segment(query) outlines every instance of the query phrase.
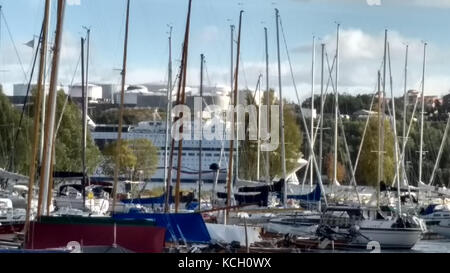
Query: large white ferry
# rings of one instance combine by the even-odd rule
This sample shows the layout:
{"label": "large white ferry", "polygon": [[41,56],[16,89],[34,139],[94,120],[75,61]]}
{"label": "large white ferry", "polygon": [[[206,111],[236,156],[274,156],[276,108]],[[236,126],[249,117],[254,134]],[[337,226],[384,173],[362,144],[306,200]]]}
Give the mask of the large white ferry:
{"label": "large white ferry", "polygon": [[[164,157],[166,138],[166,123],[162,121],[146,121],[140,123],[136,126],[123,126],[122,131],[122,138],[126,140],[149,139],[158,150],[159,164],[156,172],[151,178],[151,182],[164,182],[164,173],[165,155]],[[230,147],[229,141],[225,140],[208,140],[204,137],[202,143],[202,160],[201,165],[203,183],[213,183],[216,178],[217,171],[210,169],[213,164],[219,167],[219,174],[218,183],[222,183],[226,182],[226,177]],[[183,183],[197,183],[199,175],[199,162],[200,150],[199,145],[200,141],[196,140],[183,140],[181,179]],[[95,142],[99,147],[103,147],[108,144],[117,140],[117,135],[118,125],[95,125],[91,124],[91,134]],[[176,177],[178,149],[178,143],[176,140],[175,145],[172,175],[172,180],[176,182]],[[168,158],[170,155],[170,148],[168,151]]]}

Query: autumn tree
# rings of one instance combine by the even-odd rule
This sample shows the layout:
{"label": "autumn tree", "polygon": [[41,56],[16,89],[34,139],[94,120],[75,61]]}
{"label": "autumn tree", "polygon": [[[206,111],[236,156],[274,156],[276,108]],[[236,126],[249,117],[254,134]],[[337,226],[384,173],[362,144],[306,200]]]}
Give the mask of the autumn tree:
{"label": "autumn tree", "polygon": [[[330,153],[328,154],[327,154],[324,161],[325,161],[324,165],[328,179],[331,183],[334,179],[334,154]],[[337,166],[337,178],[338,182],[342,184],[342,182],[346,179],[347,175],[345,167],[338,159]]]}
{"label": "autumn tree", "polygon": [[[303,138],[300,127],[297,121],[297,116],[294,107],[286,103],[285,104],[284,110],[285,134],[286,168],[288,172],[293,171],[298,165],[298,160],[302,157],[301,148]],[[256,179],[257,167],[257,148],[258,142],[249,140],[248,127],[249,123],[255,121],[249,121],[248,115],[247,113],[246,122],[246,141],[241,141],[240,145],[239,164],[240,178],[251,179]],[[281,177],[282,173],[281,156],[281,142],[275,151],[269,153],[270,161],[270,177],[272,178],[276,176]],[[261,105],[266,105],[267,94],[268,95],[270,96],[271,105],[279,105],[279,101],[275,97],[274,91],[270,90],[269,94],[265,92],[261,101]],[[265,158],[267,152],[262,152],[260,159],[260,177],[264,177],[266,173]],[[255,105],[256,109],[260,105],[255,103],[253,96],[247,98],[248,104]],[[277,122],[274,126],[280,126]]]}
{"label": "autumn tree", "polygon": [[[370,118],[365,138],[362,145],[363,145],[361,153],[360,160],[356,174],[356,177],[358,185],[364,185],[377,186],[379,181],[377,181],[378,177],[378,169],[379,135],[378,130],[379,124],[379,120],[376,116]],[[388,119],[386,119],[384,123],[384,145],[382,153],[384,173],[383,177],[381,178],[386,184],[390,184],[393,180],[395,172],[394,143],[394,136]]]}
{"label": "autumn tree", "polygon": [[155,172],[158,165],[158,150],[148,139],[138,139],[136,140],[120,140],[120,149],[117,149],[117,142],[114,142],[106,146],[103,152],[105,159],[102,165],[103,173],[110,176],[114,174],[115,163],[117,153],[119,152],[119,162],[120,166],[119,173],[122,177],[125,177],[131,180],[138,179],[143,179],[150,178]]}

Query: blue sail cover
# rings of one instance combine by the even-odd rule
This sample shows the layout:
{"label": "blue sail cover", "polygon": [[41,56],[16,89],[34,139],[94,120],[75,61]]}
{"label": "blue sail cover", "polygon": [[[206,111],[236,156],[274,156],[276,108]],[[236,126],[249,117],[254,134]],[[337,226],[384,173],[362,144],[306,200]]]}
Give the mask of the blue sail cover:
{"label": "blue sail cover", "polygon": [[185,241],[189,243],[210,243],[211,238],[201,214],[197,213],[181,213],[177,214],[173,213],[172,214],[166,213],[153,213],[149,214],[139,213],[128,213],[126,214],[115,214],[113,217],[117,219],[154,219],[158,227],[166,228],[165,240],[168,242],[181,241],[187,240]]}
{"label": "blue sail cover", "polygon": [[321,199],[321,190],[320,185],[317,185],[315,189],[311,193],[304,195],[288,195],[288,199],[292,199],[296,200],[312,202],[319,202]]}

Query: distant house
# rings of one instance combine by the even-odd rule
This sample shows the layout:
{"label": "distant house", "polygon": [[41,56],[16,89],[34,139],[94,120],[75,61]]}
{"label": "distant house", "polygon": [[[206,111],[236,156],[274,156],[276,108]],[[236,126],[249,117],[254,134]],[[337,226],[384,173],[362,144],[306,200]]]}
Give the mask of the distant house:
{"label": "distant house", "polygon": [[432,109],[436,108],[437,104],[441,104],[442,105],[443,100],[437,96],[425,96],[424,99],[426,108],[430,108]]}
{"label": "distant house", "polygon": [[366,110],[363,109],[353,113],[352,115],[354,119],[364,120],[368,118],[368,117],[375,116],[379,113],[378,112]]}

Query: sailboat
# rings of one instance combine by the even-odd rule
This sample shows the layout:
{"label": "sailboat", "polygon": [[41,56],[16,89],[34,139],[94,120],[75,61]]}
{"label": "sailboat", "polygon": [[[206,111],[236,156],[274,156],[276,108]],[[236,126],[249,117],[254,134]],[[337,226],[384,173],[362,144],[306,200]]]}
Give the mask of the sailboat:
{"label": "sailboat", "polygon": [[[165,228],[157,227],[154,220],[116,219],[109,217],[60,216],[50,216],[49,206],[52,195],[51,176],[41,177],[43,187],[39,187],[40,195],[37,217],[35,221],[30,221],[30,201],[27,210],[27,220],[25,230],[25,237],[24,248],[28,250],[71,249],[75,243],[79,247],[90,247],[107,246],[106,249],[110,248],[117,249],[121,247],[128,251],[149,253],[162,252],[164,246]],[[62,32],[66,2],[65,0],[58,0],[56,31],[54,49],[54,55],[52,61],[52,73],[50,81],[50,93],[49,108],[46,114],[47,121],[54,125],[54,115],[56,104],[55,96],[58,77],[58,70],[62,40]],[[128,35],[128,26],[131,1],[127,0],[127,13],[123,70],[122,76],[124,82],[126,73],[126,62]],[[52,150],[51,146],[54,145],[54,131],[49,129],[54,126],[46,126],[45,135],[45,150],[47,154]],[[44,156],[42,175],[48,174],[48,168],[52,160],[51,151],[49,156]],[[45,16],[44,20],[48,20],[49,14],[49,0],[47,0]],[[37,130],[35,130],[34,139],[34,152],[37,145]]]}

